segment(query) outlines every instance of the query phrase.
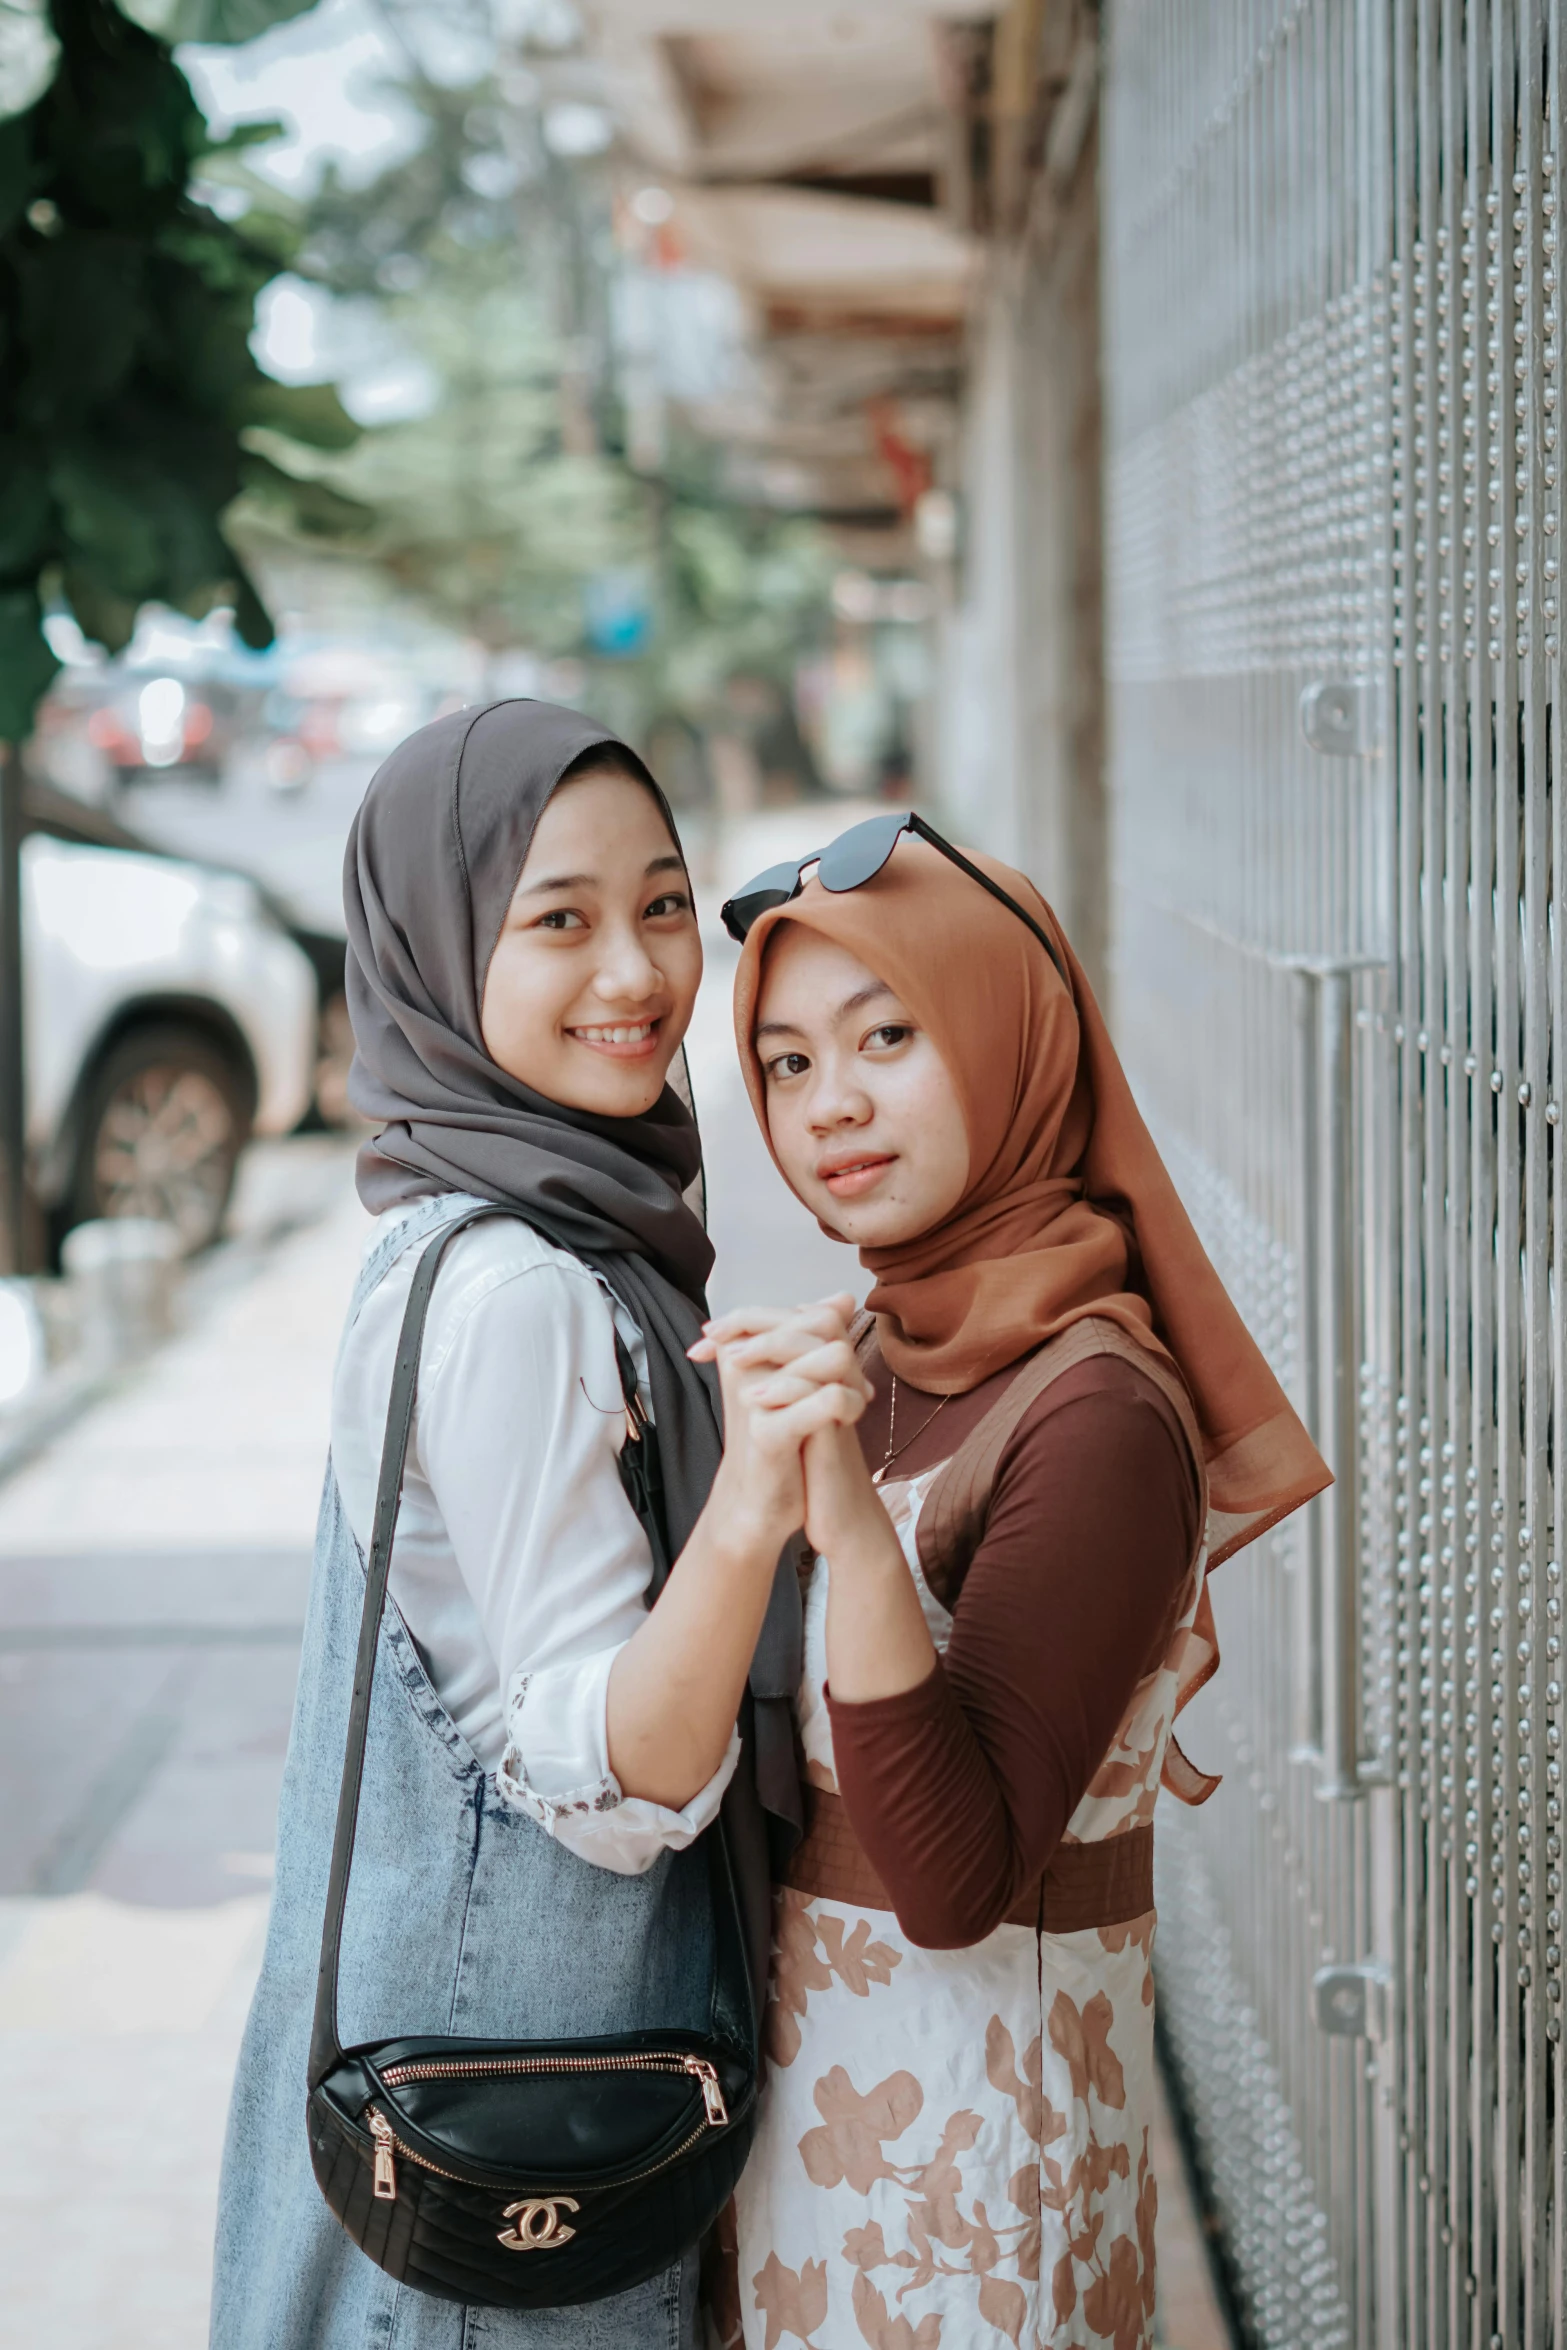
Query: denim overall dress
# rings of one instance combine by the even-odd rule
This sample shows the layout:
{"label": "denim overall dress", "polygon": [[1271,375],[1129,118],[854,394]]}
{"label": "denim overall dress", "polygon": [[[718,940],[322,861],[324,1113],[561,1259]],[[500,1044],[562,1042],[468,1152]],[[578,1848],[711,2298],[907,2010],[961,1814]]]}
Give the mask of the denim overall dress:
{"label": "denim overall dress", "polygon": [[[705,1856],[700,1847],[661,1855],[643,1876],[620,1876],[578,1858],[503,1800],[436,1695],[402,1620],[389,1604],[380,1629],[362,1797],[343,1937],[339,2025],[344,2046],[396,2033],[528,2038],[579,2037],[658,2025],[703,2029],[709,1995],[711,1932]],[[311,2170],[306,2137],[307,2059],[325,1899],[366,1567],[327,1465],[295,1708],[280,1801],[276,1883],[262,1970],[239,2057],[223,2161],[211,2321],[212,2350],[682,2350],[696,2342],[696,2253],[639,2287],[603,2301],[548,2311],[515,2312],[443,2302],[394,2283],[349,2240],[321,2198]],[[395,1260],[476,1202],[461,1194],[422,1202],[365,1260],[350,1309],[350,1322]]]}

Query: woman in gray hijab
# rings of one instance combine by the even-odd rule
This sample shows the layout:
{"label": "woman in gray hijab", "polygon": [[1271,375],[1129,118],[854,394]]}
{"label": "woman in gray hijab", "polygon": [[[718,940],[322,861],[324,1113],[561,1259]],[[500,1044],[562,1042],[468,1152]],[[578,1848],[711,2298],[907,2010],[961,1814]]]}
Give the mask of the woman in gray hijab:
{"label": "woman in gray hijab", "polygon": [[[318,2195],[306,2148],[305,2087],[316,1972],[377,1473],[402,1315],[422,1243],[482,1202],[508,1210],[457,1232],[444,1253],[430,1301],[376,1673],[341,1956],[338,2021],[344,2046],[395,2033],[554,2040],[704,2022],[712,1928],[700,1834],[722,1811],[747,1910],[758,2012],[765,1980],[769,1870],[798,1832],[799,1800],[787,1706],[800,1671],[797,1583],[779,1553],[801,1518],[800,1449],[813,1429],[862,1408],[856,1386],[806,1373],[783,1393],[724,1368],[723,1425],[713,1371],[687,1359],[702,1330],[710,1246],[694,1206],[701,1152],[692,1110],[668,1081],[694,1004],[702,957],[685,865],[666,803],[637,757],[579,712],[516,700],[441,718],[402,744],[374,778],[352,831],[345,872],[354,1103],[377,1127],[358,1159],[360,1196],[375,1218],[334,1377],[332,1444],[279,1825],[277,1881],[267,1947],[235,2085],[221,2195],[212,2325],[213,2350],[524,2350],[685,2350],[696,2339],[696,2248],[644,2286],[580,2306],[520,2314],[441,2301],[398,2286],[356,2248]],[[629,1361],[656,1431],[673,1565],[662,1584],[616,1465],[626,1428],[620,1365]]]}

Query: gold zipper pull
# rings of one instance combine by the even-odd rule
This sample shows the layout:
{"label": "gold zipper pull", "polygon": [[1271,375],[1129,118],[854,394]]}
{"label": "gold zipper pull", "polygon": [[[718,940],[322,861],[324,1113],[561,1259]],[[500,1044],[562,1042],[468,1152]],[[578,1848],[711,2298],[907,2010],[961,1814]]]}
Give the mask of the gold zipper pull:
{"label": "gold zipper pull", "polygon": [[397,2191],[394,2160],[394,2134],[384,2116],[373,2107],[368,2114],[368,2125],[374,2141],[373,2193],[375,2199],[393,2201],[397,2200]]}
{"label": "gold zipper pull", "polygon": [[715,2126],[727,2124],[729,2117],[721,2085],[714,2067],[708,2061],[689,2055],[684,2060],[687,2068],[701,2083],[708,2124]]}

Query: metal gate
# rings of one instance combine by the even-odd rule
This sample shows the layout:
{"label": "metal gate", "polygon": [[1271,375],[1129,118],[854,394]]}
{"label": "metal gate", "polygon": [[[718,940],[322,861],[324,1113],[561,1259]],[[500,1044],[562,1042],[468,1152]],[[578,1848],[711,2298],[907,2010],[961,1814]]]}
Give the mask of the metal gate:
{"label": "metal gate", "polygon": [[1109,684],[1116,1018],[1131,1071],[1217,1262],[1337,1471],[1335,1494],[1215,1578],[1225,1666],[1189,1741],[1227,1779],[1205,1812],[1161,1817],[1159,1976],[1163,2025],[1246,2324],[1268,2346],[1566,2346],[1561,1928],[1562,1152],[1564,810],[1560,792],[1560,184],[1564,0],[1108,0],[1103,185]]}

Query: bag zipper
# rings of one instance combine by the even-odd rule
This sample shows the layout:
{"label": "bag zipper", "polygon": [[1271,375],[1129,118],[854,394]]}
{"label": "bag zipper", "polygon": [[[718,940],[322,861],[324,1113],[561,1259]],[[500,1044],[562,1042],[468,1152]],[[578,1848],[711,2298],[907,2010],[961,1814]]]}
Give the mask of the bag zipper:
{"label": "bag zipper", "polygon": [[[661,2161],[617,2184],[628,2185],[650,2176],[681,2158],[704,2134],[707,2128],[725,2125],[730,2118],[719,2078],[711,2063],[693,2055],[678,2057],[638,2057],[620,2056],[454,2060],[413,2060],[391,2067],[381,2075],[386,2085],[394,2088],[418,2080],[613,2070],[681,2071],[698,2080],[703,2093],[704,2119],[685,2141]],[[397,2200],[394,2154],[461,2185],[474,2184],[424,2157],[397,2137],[382,2111],[370,2106],[365,2118],[374,2143],[373,2193],[376,2200]]]}

